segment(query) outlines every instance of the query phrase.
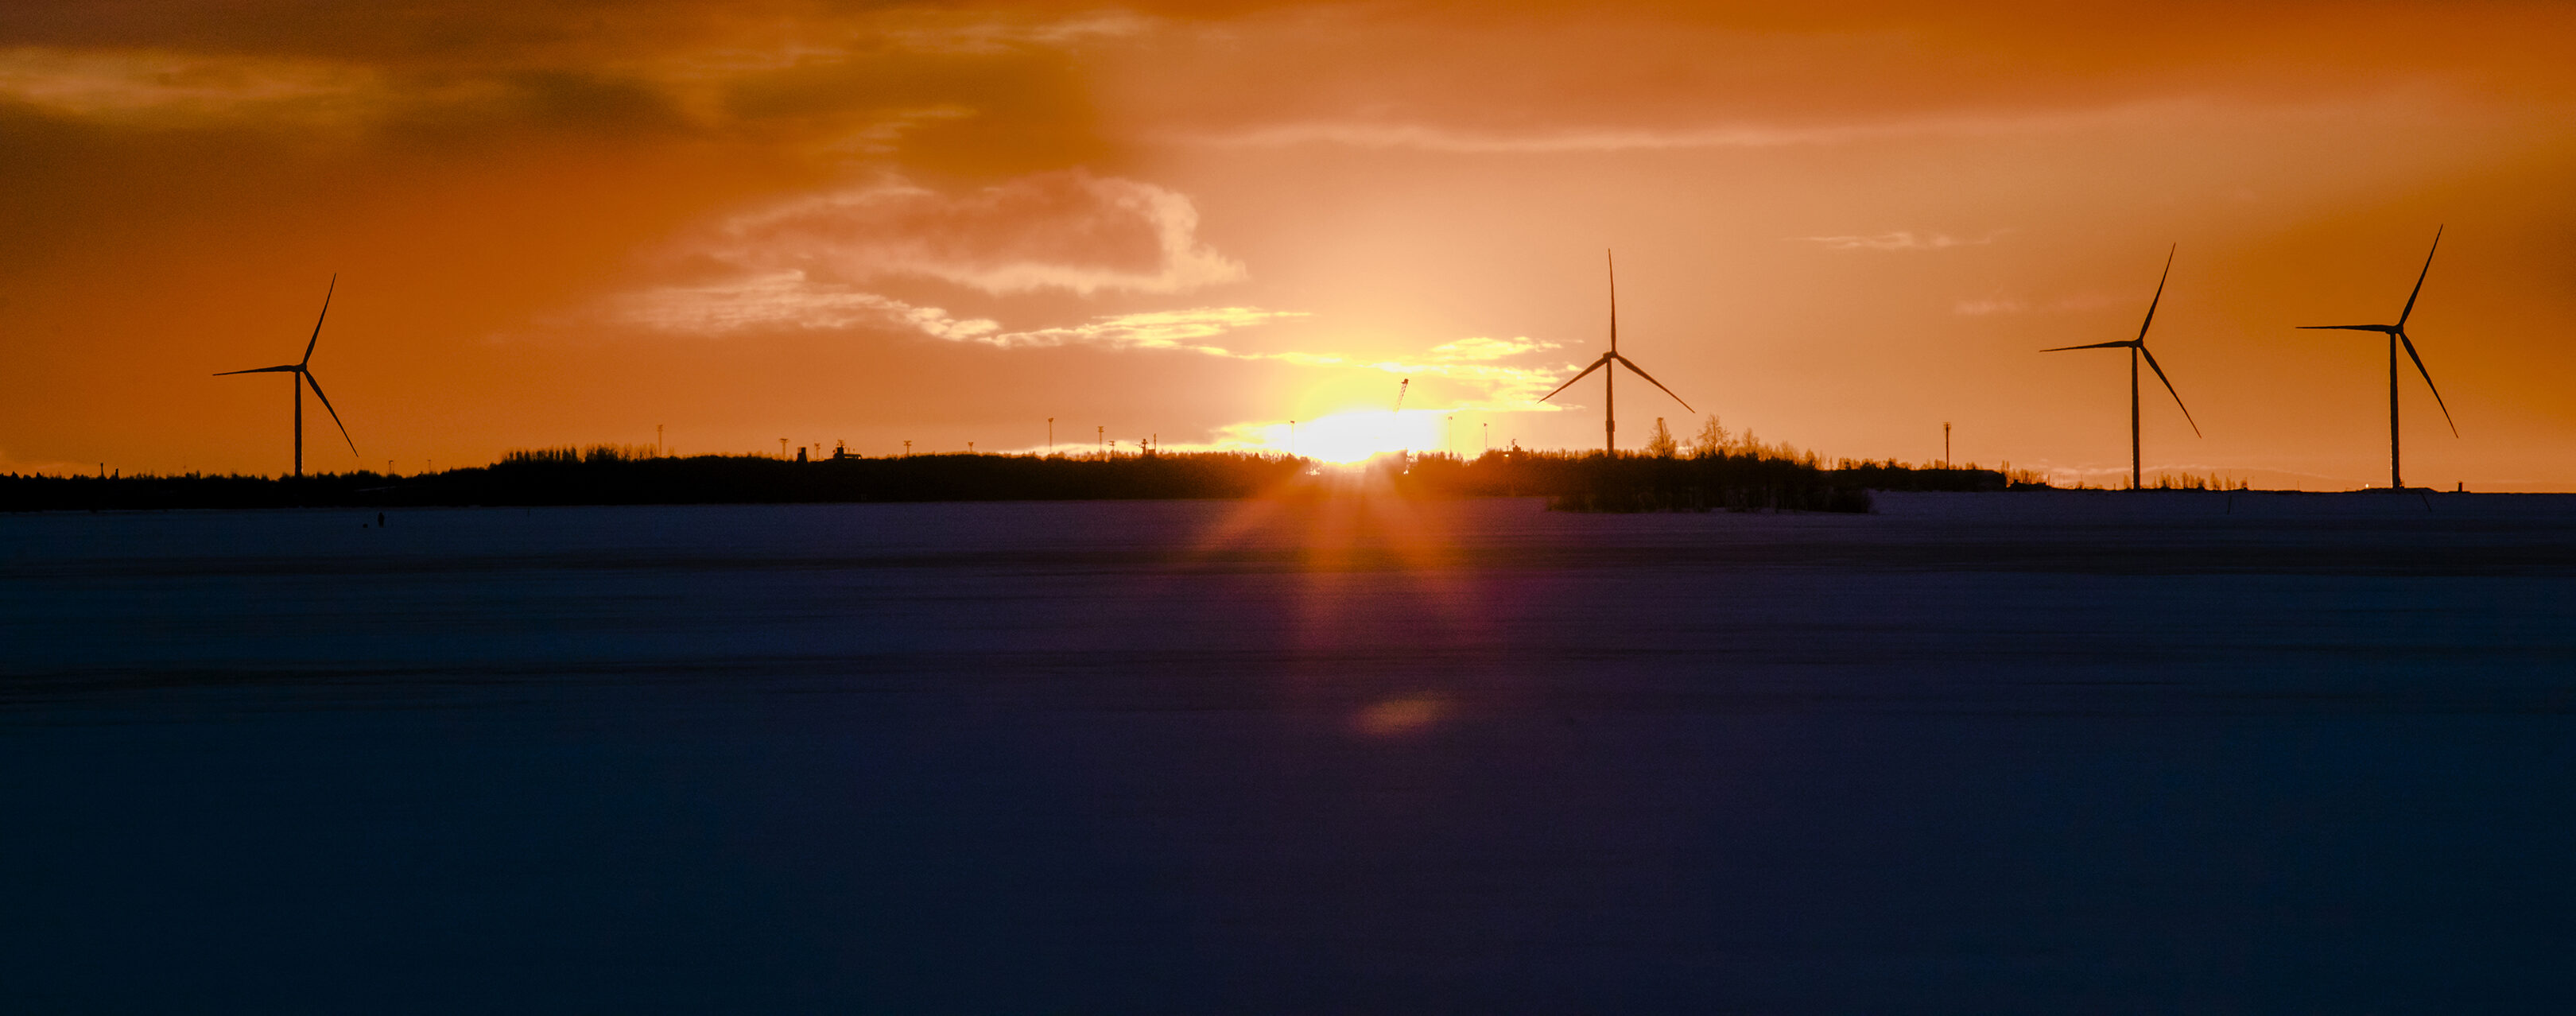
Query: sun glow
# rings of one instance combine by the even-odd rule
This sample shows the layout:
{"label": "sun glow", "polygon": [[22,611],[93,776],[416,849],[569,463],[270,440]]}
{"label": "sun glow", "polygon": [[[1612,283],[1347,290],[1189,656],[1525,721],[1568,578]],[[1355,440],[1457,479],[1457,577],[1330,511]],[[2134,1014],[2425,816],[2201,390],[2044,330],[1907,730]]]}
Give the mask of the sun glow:
{"label": "sun glow", "polygon": [[1336,413],[1292,424],[1286,421],[1244,427],[1235,435],[1241,446],[1266,451],[1293,454],[1333,463],[1356,463],[1380,454],[1411,450],[1439,450],[1442,446],[1443,416],[1449,411],[1439,409],[1409,410],[1399,413],[1382,409],[1360,409]]}

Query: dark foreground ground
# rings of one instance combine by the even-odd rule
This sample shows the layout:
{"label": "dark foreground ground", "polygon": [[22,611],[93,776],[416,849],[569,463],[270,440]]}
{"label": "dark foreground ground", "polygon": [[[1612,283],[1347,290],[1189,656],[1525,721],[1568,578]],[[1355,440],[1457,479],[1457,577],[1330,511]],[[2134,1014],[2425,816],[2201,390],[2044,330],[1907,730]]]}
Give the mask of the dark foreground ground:
{"label": "dark foreground ground", "polygon": [[1878,515],[1564,515],[1529,501],[872,505],[402,511],[377,530],[370,511],[0,516],[0,1011],[281,1013],[2561,1012],[2576,994],[2576,498],[2027,493],[1880,496]]}

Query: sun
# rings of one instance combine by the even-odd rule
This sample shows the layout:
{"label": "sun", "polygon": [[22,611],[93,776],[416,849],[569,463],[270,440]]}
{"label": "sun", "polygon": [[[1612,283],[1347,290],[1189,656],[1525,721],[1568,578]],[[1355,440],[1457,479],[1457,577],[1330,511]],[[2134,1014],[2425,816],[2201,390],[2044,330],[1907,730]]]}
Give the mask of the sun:
{"label": "sun", "polygon": [[1264,451],[1293,454],[1331,463],[1359,463],[1379,454],[1441,447],[1440,426],[1445,409],[1410,410],[1400,413],[1382,409],[1355,409],[1295,422],[1264,425],[1255,430],[1247,444]]}

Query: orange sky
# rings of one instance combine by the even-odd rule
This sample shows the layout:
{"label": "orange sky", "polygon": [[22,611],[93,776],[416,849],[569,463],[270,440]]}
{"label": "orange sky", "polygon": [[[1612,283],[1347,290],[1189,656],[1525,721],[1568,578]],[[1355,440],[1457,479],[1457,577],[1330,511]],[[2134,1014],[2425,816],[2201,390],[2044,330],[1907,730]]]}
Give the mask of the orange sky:
{"label": "orange sky", "polygon": [[[2105,482],[2127,471],[2126,368],[2115,351],[2038,355],[2037,348],[2130,338],[2170,243],[2181,247],[2151,342],[2207,436],[2196,438],[2168,400],[2146,404],[2146,465],[2320,490],[2386,482],[2385,356],[2375,336],[2290,328],[2393,318],[2438,224],[2449,230],[2410,327],[2460,427],[2452,439],[2419,379],[2405,384],[2408,481],[2476,489],[2576,489],[2576,10],[2555,4],[1995,5],[1967,13],[1868,3],[1786,15],[1767,5],[926,5],[428,0],[399,7],[289,0],[74,3],[31,0],[0,11],[0,469],[281,472],[287,465],[286,381],[209,374],[294,360],[333,272],[340,290],[313,365],[364,455],[354,458],[309,405],[308,469],[477,464],[510,447],[651,440],[660,423],[679,452],[776,450],[778,438],[887,451],[1040,447],[1050,415],[1066,445],[1158,434],[1171,446],[1267,441],[1280,421],[1386,409],[1407,377],[1415,445],[1438,447],[1438,416],[1456,413],[1456,444],[1597,445],[1598,383],[1532,404],[1602,347],[1602,249],[1619,251],[1623,351],[1724,423],[1836,456],[1935,459],[1948,420],[1961,458]],[[1634,382],[1621,387],[1623,445],[1681,408]]]}

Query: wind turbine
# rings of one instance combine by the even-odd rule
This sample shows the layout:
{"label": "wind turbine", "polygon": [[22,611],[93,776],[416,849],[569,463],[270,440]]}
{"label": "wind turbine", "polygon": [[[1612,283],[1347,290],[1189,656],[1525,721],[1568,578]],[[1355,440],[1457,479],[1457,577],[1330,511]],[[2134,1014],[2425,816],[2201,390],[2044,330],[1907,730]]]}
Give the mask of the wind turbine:
{"label": "wind turbine", "polygon": [[293,385],[294,475],[302,476],[303,436],[303,414],[301,398],[303,387],[309,384],[349,443],[352,454],[356,454],[354,443],[308,367],[336,284],[336,273],[326,293],[326,299],[302,359],[293,364],[218,373],[213,376],[275,372],[290,373]]}
{"label": "wind turbine", "polygon": [[[1681,403],[1685,409],[1695,413],[1687,403],[1617,351],[1615,280],[1615,262],[1609,251],[1605,250],[1605,263],[1608,267],[1610,303],[1609,331],[1610,349],[1574,377],[1538,401],[1546,401],[1591,373],[1613,365],[1624,366]],[[1605,375],[1605,454],[1615,454],[1615,368]]]}
{"label": "wind turbine", "polygon": [[2200,436],[2197,426],[2165,374],[2145,346],[2145,339],[2167,280],[2177,245],[2169,250],[2168,260],[2137,337],[2128,340],[2046,349],[2042,352],[2093,349],[2125,348],[2130,351],[2132,458],[2132,490],[2142,487],[2142,473],[2140,451],[2140,404],[2138,363],[2142,357],[2167,388],[2193,428],[2196,436]]}
{"label": "wind turbine", "polygon": [[2404,330],[2404,325],[2421,291],[2443,228],[2437,225],[2437,233],[2418,280],[2395,325],[2298,326],[2304,329],[2348,330],[2384,333],[2388,338],[2389,409],[2391,454],[2391,490],[2402,490],[2404,485],[2400,476],[2399,435],[2399,369],[2396,357],[2400,344],[2425,379],[2455,437],[2459,433],[2420,356]]}

